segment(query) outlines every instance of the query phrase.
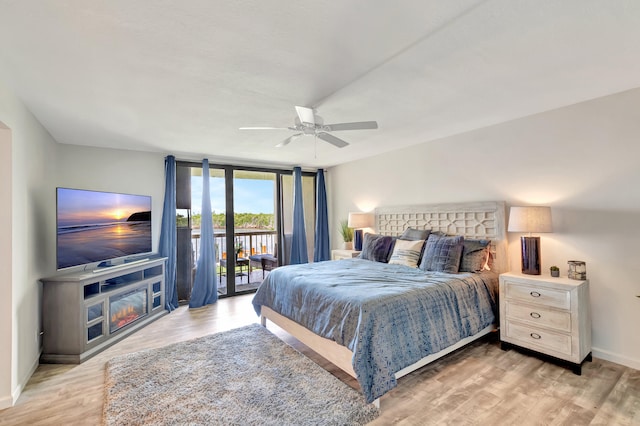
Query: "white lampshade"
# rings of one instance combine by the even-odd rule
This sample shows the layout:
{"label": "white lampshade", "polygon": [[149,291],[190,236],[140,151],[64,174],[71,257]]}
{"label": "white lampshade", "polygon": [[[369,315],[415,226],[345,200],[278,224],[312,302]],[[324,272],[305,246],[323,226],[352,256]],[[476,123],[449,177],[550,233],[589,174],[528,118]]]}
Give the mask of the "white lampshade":
{"label": "white lampshade", "polygon": [[350,212],[348,216],[348,227],[356,229],[368,228],[372,228],[375,224],[375,220],[374,215],[370,213],[358,212]]}
{"label": "white lampshade", "polygon": [[510,210],[508,230],[510,232],[546,233],[552,232],[551,211],[550,207],[544,206],[527,206],[523,207],[511,207]]}

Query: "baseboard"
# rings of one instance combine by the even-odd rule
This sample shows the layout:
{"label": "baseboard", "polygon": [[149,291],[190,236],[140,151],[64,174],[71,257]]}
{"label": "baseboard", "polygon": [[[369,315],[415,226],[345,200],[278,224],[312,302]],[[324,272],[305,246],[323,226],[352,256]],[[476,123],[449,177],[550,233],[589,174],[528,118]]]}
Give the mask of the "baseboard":
{"label": "baseboard", "polygon": [[612,352],[597,348],[593,347],[592,350],[592,355],[595,357],[626,366],[633,369],[640,370],[640,360],[629,358]]}
{"label": "baseboard", "polygon": [[19,382],[17,387],[13,390],[11,395],[6,397],[0,398],[0,410],[12,407],[14,406],[21,394],[23,390],[32,376],[35,372],[39,365],[39,359],[42,349],[41,349],[37,357],[29,371],[23,379]]}
{"label": "baseboard", "polygon": [[3,409],[11,408],[13,405],[13,400],[12,396],[7,396],[5,397],[0,397],[0,410],[5,410]]}

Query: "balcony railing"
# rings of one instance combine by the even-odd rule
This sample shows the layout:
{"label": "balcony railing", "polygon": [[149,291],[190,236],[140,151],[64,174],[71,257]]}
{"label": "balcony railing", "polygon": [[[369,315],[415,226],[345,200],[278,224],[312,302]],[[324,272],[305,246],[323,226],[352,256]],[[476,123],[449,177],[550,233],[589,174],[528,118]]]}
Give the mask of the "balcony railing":
{"label": "balcony railing", "polygon": [[[226,236],[226,232],[214,231],[214,241],[216,252],[217,260],[224,259],[231,254],[233,254],[236,249],[241,247],[241,252],[238,253],[238,257],[248,257],[255,254],[263,254],[268,253],[276,255],[275,251],[277,239],[277,234],[275,230],[237,230],[234,234],[234,247],[227,251]],[[192,244],[195,256],[194,260],[198,260],[200,247],[200,229],[192,229]]]}
{"label": "balcony railing", "polygon": [[[218,292],[223,295],[227,293],[227,276],[235,276],[235,281],[236,291],[244,291],[257,288],[265,276],[264,272],[249,265],[249,262],[243,266],[236,265],[236,274],[227,274],[226,265],[226,260],[228,256],[233,256],[236,247],[242,247],[242,250],[238,253],[238,257],[243,258],[247,258],[253,254],[264,254],[268,253],[276,255],[277,234],[275,230],[239,230],[234,233],[234,246],[227,250],[226,233],[219,231],[214,232],[214,242],[216,250],[217,275],[218,279]],[[194,263],[199,258],[200,246],[200,229],[194,229],[192,232],[192,245],[194,252]]]}

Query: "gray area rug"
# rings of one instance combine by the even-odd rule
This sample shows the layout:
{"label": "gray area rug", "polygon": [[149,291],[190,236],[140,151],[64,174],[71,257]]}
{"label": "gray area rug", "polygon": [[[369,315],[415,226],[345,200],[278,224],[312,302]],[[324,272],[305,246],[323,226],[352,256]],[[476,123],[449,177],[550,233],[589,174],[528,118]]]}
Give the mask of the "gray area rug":
{"label": "gray area rug", "polygon": [[157,425],[162,424],[185,425],[362,425],[376,418],[380,414],[374,405],[367,404],[362,394],[348,386],[258,324],[244,327],[156,349],[147,350],[113,358],[107,363],[105,381],[104,425]]}

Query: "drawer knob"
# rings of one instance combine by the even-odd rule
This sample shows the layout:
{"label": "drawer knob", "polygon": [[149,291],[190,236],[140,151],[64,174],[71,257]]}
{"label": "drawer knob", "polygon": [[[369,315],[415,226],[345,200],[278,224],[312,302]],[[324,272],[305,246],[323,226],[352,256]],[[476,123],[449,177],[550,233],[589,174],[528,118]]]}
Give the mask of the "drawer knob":
{"label": "drawer knob", "polygon": [[541,295],[540,293],[535,291],[531,291],[530,294],[533,297],[540,297]]}
{"label": "drawer knob", "polygon": [[540,335],[536,333],[530,333],[530,335],[533,339],[537,339],[537,340],[541,339],[541,335]]}
{"label": "drawer knob", "polygon": [[533,318],[537,319],[541,318],[541,314],[540,314],[536,312],[531,312],[530,315]]}

